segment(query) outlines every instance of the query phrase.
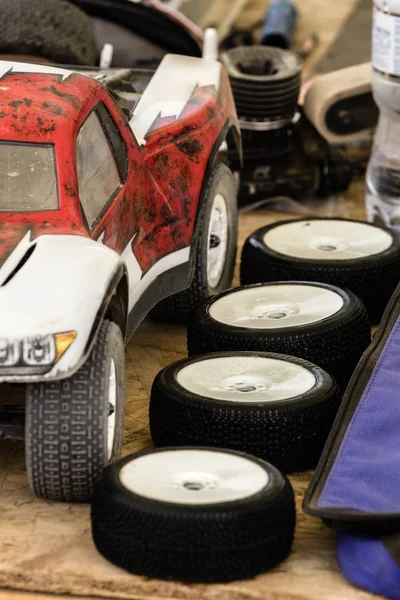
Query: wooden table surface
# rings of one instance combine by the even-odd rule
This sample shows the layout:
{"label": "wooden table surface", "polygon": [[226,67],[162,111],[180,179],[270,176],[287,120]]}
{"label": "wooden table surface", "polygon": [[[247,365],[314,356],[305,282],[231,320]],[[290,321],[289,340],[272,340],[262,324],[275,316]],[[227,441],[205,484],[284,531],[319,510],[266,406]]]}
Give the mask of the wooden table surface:
{"label": "wooden table surface", "polygon": [[[91,541],[88,506],[51,503],[35,498],[28,488],[24,463],[23,445],[17,443],[2,443],[0,458],[0,589],[0,600],[43,600],[53,594],[108,598],[125,598],[135,600],[366,600],[377,597],[351,587],[340,574],[335,558],[334,534],[319,521],[305,516],[301,508],[302,498],[310,478],[309,472],[290,477],[295,489],[298,513],[295,542],[290,558],[272,571],[249,581],[239,581],[224,585],[188,585],[151,580],[130,575],[111,565],[97,553]],[[127,348],[127,412],[124,453],[130,453],[151,445],[148,426],[148,399],[152,382],[159,369],[186,355],[185,328],[169,325],[160,326],[146,320]],[[315,29],[323,42],[312,59],[316,60],[328,47],[354,4],[354,0],[302,0],[300,10],[302,15],[298,35],[299,41]],[[240,246],[248,234],[261,225],[292,216],[265,211],[243,215],[240,220]],[[342,215],[363,218],[363,185],[357,182],[339,205]],[[253,22],[264,13],[265,2],[252,0],[241,20],[243,25]],[[229,5],[229,0],[216,0],[212,20]]]}

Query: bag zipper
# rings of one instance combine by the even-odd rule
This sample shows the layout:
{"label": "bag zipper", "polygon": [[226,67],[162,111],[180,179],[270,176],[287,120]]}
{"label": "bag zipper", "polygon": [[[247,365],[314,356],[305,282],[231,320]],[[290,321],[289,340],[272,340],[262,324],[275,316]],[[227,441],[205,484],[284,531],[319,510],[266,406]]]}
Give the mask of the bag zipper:
{"label": "bag zipper", "polygon": [[400,520],[400,513],[381,514],[371,513],[358,513],[352,509],[337,509],[317,507],[317,502],[342,442],[344,435],[363,394],[365,388],[377,364],[382,348],[386,343],[396,321],[400,315],[400,285],[398,285],[384,312],[381,322],[370,345],[364,353],[350,380],[337,415],[314,474],[304,496],[303,509],[305,513],[335,522],[372,522],[394,520]]}

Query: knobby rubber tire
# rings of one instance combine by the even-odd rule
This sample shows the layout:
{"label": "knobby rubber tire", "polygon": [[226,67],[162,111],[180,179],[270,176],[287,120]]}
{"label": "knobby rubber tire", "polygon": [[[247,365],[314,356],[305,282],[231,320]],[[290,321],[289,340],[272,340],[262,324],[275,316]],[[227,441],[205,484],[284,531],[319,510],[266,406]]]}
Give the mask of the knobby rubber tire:
{"label": "knobby rubber tire", "polygon": [[311,390],[288,401],[251,402],[247,399],[242,402],[217,400],[192,393],[179,384],[176,378],[182,368],[199,360],[230,356],[232,353],[216,353],[179,361],[163,369],[156,377],[152,387],[149,412],[151,435],[155,446],[210,446],[246,452],[269,462],[286,473],[305,470],[316,466],[340,404],[342,395],[336,382],[323,370],[312,364],[297,358],[273,354],[256,354],[263,357],[285,360],[301,366],[312,372],[316,379],[315,385]]}
{"label": "knobby rubber tire", "polygon": [[114,564],[130,572],[149,577],[190,582],[222,582],[252,577],[274,567],[286,558],[292,546],[295,523],[295,511],[293,490],[289,482],[276,468],[253,457],[248,458],[262,465],[274,479],[273,491],[263,490],[253,496],[237,501],[203,505],[180,505],[150,500],[126,490],[119,480],[118,474],[123,464],[149,451],[145,451],[122,460],[106,469],[96,487],[91,512],[93,540],[99,552]]}
{"label": "knobby rubber tire", "polygon": [[97,65],[97,51],[94,28],[91,18],[79,8],[67,0],[2,0],[1,5],[0,36],[0,51],[4,54],[24,54],[47,59],[52,62],[69,65]]}
{"label": "knobby rubber tire", "polygon": [[111,460],[119,458],[122,446],[125,396],[125,372],[124,349],[121,331],[116,324],[104,320],[99,329],[92,351],[83,366],[71,377],[58,381],[28,384],[26,394],[26,464],[29,483],[32,490],[37,496],[56,501],[77,502],[87,502],[91,500],[95,482],[108,462],[107,447],[107,426],[109,409],[108,396],[108,382],[111,356],[114,360],[117,382],[117,396],[115,438]]}
{"label": "knobby rubber tire", "polygon": [[[318,322],[289,328],[275,329],[253,329],[230,326],[215,320],[209,314],[210,305],[225,295],[235,293],[235,289],[225,292],[206,301],[195,310],[188,325],[187,335],[188,355],[193,356],[210,352],[237,351],[270,352],[298,357],[320,366],[335,378],[342,387],[347,384],[362,355],[371,341],[371,332],[368,312],[362,301],[350,291],[344,290],[325,284],[320,285],[334,291],[346,298],[346,303],[337,314]],[[276,285],[283,282],[275,282],[270,285]]]}
{"label": "knobby rubber tire", "polygon": [[[326,283],[351,290],[362,299],[366,306],[372,322],[378,323],[400,279],[400,233],[394,230],[384,229],[393,239],[392,245],[383,252],[360,259],[350,260],[316,260],[296,258],[276,252],[265,244],[263,239],[266,233],[283,224],[277,223],[258,229],[247,238],[243,247],[241,258],[240,276],[242,285],[278,281],[291,281],[295,280],[319,282]],[[290,223],[298,220],[290,220],[285,223]],[[307,219],[307,221],[314,221],[319,219]]]}

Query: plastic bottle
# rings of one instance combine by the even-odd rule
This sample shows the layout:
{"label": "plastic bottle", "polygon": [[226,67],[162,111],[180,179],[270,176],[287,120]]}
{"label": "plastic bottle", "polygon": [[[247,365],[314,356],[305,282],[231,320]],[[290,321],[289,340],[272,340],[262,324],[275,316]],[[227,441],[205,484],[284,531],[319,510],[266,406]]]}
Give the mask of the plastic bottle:
{"label": "plastic bottle", "polygon": [[366,205],[368,222],[384,224],[400,230],[400,16],[400,0],[374,0],[373,19],[372,63],[373,67],[372,80],[373,94],[380,111],[379,119],[372,152],[367,171],[366,182]]}

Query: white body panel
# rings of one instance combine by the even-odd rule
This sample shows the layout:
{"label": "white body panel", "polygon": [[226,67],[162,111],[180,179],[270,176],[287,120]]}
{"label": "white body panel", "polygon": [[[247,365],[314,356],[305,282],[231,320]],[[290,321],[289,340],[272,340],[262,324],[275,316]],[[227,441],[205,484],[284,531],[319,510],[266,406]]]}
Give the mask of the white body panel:
{"label": "white body panel", "polygon": [[29,230],[26,235],[21,240],[15,248],[14,250],[8,257],[1,268],[0,273],[0,286],[7,278],[17,266],[31,245],[31,233]]}
{"label": "white body panel", "polygon": [[146,290],[155,279],[163,273],[189,261],[190,247],[187,247],[167,255],[155,263],[155,265],[133,286],[132,281],[130,277],[129,290],[129,312],[133,311],[135,305]]}
{"label": "white body panel", "polygon": [[0,61],[0,79],[9,73],[34,73],[54,75],[61,75],[63,81],[73,74],[74,70],[60,68],[50,65],[29,63],[6,61]]}
{"label": "white body panel", "polygon": [[[128,244],[122,254],[121,258],[126,267],[129,281],[128,298],[128,314],[132,311],[135,305],[143,293],[156,278],[163,273],[180,265],[189,261],[190,251],[190,246],[165,256],[154,264],[153,266],[144,276],[139,263],[136,257],[132,251],[132,243],[137,234],[136,233]],[[99,243],[103,241],[103,236],[98,239]]]}
{"label": "white body panel", "polygon": [[165,56],[142,96],[131,119],[130,124],[139,144],[145,144],[145,137],[149,129],[157,117],[176,116],[177,119],[190,98],[196,86],[205,86],[214,85],[218,90],[221,73],[221,64],[216,61],[206,61],[200,58],[176,55]]}
{"label": "white body panel", "polygon": [[[129,313],[143,293],[159,275],[189,260],[189,247],[161,258],[143,277],[140,266],[132,251],[131,241],[121,256],[101,243],[83,237],[70,235],[44,235],[31,242],[28,233],[0,269],[0,339],[21,340],[31,336],[46,335],[76,331],[77,336],[65,353],[49,372],[43,375],[0,375],[0,381],[29,381],[64,378],[79,369],[85,356],[85,349],[94,323],[114,276],[123,264],[127,268],[129,287]],[[1,286],[31,245],[36,246],[31,256],[11,280],[3,286]]]}
{"label": "white body panel", "polygon": [[[22,340],[29,336],[61,333],[71,331],[77,331],[77,335],[70,347],[48,374],[36,377],[37,379],[54,378],[72,370],[79,365],[96,315],[103,301],[105,293],[120,263],[120,259],[116,253],[89,239],[77,236],[60,236],[44,235],[35,240],[36,248],[27,262],[5,286],[0,288],[0,337],[12,340]],[[20,376],[4,377],[0,376],[0,381],[20,380]]]}
{"label": "white body panel", "polygon": [[[121,256],[104,245],[102,235],[97,241],[74,235],[43,235],[32,241],[29,231],[0,268],[0,341],[18,342],[30,337],[60,334],[75,331],[76,337],[55,365],[45,375],[17,374],[6,374],[6,367],[0,369],[0,382],[22,382],[61,379],[69,376],[83,364],[88,341],[98,314],[110,285],[121,266],[125,267],[128,277],[128,313],[134,310],[142,295],[161,274],[189,261],[190,246],[161,258],[145,275],[132,250],[132,239],[126,247]],[[216,61],[182,56],[168,55],[163,60],[139,102],[130,124],[139,142],[144,143],[144,136],[158,115],[179,115],[197,86],[214,85],[218,90],[222,66]],[[74,71],[48,65],[0,61],[0,90],[5,83],[1,79],[8,73],[41,73],[61,76],[63,80],[67,79]],[[26,262],[7,284],[3,284],[22,259],[29,248],[34,245],[35,249]]]}

